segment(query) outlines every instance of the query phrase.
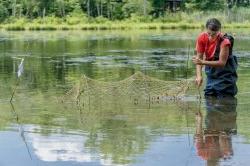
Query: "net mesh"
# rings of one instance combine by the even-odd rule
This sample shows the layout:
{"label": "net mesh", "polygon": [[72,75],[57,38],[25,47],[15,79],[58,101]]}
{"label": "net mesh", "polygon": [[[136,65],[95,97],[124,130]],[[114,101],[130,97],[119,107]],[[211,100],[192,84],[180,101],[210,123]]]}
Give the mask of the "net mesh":
{"label": "net mesh", "polygon": [[137,72],[129,77],[123,80],[114,82],[107,82],[95,80],[88,77],[84,75],[81,79],[80,83],[72,88],[71,90],[66,93],[62,100],[63,102],[70,101],[74,102],[81,107],[93,105],[104,105],[117,103],[122,104],[126,104],[131,103],[135,104],[146,103],[152,103],[161,101],[174,100],[180,100],[185,95],[187,91],[191,86],[191,80],[173,81],[166,81],[157,79],[146,75],[141,72]]}

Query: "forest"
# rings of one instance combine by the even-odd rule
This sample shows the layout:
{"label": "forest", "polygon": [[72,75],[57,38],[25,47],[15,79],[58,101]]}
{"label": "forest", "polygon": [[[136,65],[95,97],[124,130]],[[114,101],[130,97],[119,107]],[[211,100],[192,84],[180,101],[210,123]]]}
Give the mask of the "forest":
{"label": "forest", "polygon": [[[94,24],[105,24],[109,23],[109,28],[111,24],[121,24],[121,22],[125,24],[119,27],[118,29],[126,28],[129,23],[150,23],[175,23],[164,28],[175,28],[176,24],[183,23],[176,27],[193,28],[200,27],[200,24],[209,17],[213,16],[219,18],[223,23],[238,24],[233,27],[250,27],[249,23],[250,21],[250,0],[167,0],[0,0],[0,29],[2,28],[11,30],[21,30],[28,26],[32,29],[42,29],[46,26],[47,29],[57,29],[56,25],[62,25],[61,29],[76,29],[75,25],[81,25],[81,29],[87,29],[86,24]],[[153,29],[161,26],[153,26],[151,27],[146,27],[146,29]],[[193,23],[192,27],[186,24]],[[105,30],[107,27],[103,27]]]}

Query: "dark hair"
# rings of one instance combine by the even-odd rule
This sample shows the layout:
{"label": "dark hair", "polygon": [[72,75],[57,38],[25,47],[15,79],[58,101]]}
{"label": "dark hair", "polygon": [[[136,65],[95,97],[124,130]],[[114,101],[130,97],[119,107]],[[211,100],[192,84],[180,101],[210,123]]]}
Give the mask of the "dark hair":
{"label": "dark hair", "polygon": [[206,23],[206,28],[211,30],[214,31],[219,31],[221,28],[221,24],[219,20],[215,18],[210,18],[212,19],[208,19]]}

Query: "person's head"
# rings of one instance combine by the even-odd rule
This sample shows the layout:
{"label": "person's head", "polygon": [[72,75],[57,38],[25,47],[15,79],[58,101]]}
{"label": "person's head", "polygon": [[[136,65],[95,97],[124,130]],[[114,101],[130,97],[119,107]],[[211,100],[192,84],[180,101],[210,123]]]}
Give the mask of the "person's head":
{"label": "person's head", "polygon": [[221,24],[219,20],[215,18],[211,18],[209,19],[208,19],[206,23],[206,27],[208,35],[212,37],[212,38],[217,36],[217,35],[221,28]]}

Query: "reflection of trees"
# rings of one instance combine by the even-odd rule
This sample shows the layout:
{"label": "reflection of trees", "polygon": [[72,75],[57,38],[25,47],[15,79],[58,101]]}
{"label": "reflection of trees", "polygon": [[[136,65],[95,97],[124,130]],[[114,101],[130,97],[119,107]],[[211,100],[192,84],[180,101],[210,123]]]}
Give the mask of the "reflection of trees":
{"label": "reflection of trees", "polygon": [[[20,56],[25,55],[30,51],[32,58],[26,58],[26,61],[25,70],[32,73],[32,80],[28,80],[31,84],[33,80],[35,85],[29,85],[38,88],[42,86],[42,89],[48,89],[45,84],[50,84],[51,87],[55,87],[54,82],[63,84],[65,79],[69,77],[75,76],[79,76],[79,73],[84,73],[89,76],[94,77],[93,70],[90,66],[94,65],[90,63],[83,64],[85,63],[75,62],[79,65],[77,66],[65,63],[65,60],[69,59],[73,57],[78,57],[82,58],[88,56],[92,54],[96,56],[107,56],[114,54],[106,51],[113,50],[120,50],[125,51],[118,54],[119,55],[124,55],[130,57],[137,56],[142,53],[143,50],[150,48],[155,49],[161,47],[165,48],[166,46],[169,47],[174,48],[180,44],[175,41],[177,40],[163,41],[165,42],[157,41],[143,40],[139,42],[135,39],[139,38],[133,35],[129,36],[128,34],[122,38],[118,35],[104,36],[100,40],[98,37],[100,36],[88,35],[86,38],[89,40],[82,40],[72,41],[63,38],[59,40],[53,40],[56,37],[51,34],[42,34],[42,32],[37,40],[30,40],[29,50],[27,50],[27,41],[21,40],[13,40],[5,42],[0,45],[4,45],[4,49],[0,52],[6,52],[11,54],[11,56]],[[110,70],[105,69],[96,67],[95,69],[95,73],[101,73],[110,72]],[[4,67],[5,70],[13,70],[12,65],[10,67],[9,65]],[[138,68],[139,65],[135,65],[128,68]],[[123,68],[116,70],[119,72],[123,70]],[[9,64],[14,62],[8,61]],[[8,62],[1,61],[6,64]],[[182,44],[186,43],[183,40]],[[42,83],[39,85],[40,81]],[[49,40],[50,37],[52,40]]]}
{"label": "reflection of trees", "polygon": [[[165,79],[169,80],[179,78],[186,78],[187,65],[186,65],[188,58],[188,50],[185,50],[185,51],[179,48],[174,49],[170,48],[172,49],[164,50],[154,50],[156,51],[152,52],[153,56],[151,54],[147,59],[149,64],[151,64],[157,67],[157,70],[165,71],[169,71],[167,72],[163,72],[164,75],[162,76],[159,74],[157,74],[158,77],[162,77],[159,79]],[[188,75],[191,75],[192,71],[190,70],[188,70]],[[151,72],[153,71],[148,71]]]}
{"label": "reflection of trees", "polygon": [[[149,49],[168,48],[163,50],[169,50],[173,48],[178,51],[179,46],[185,47],[185,41],[180,42],[173,42],[169,40],[163,42],[159,41],[150,41],[146,40],[140,41],[135,37],[121,39],[117,40],[113,39],[98,39],[90,41],[92,34],[81,40],[79,39],[71,41],[65,40],[52,40],[44,39],[44,41],[36,40],[30,46],[32,56],[25,59],[25,71],[20,86],[28,86],[16,96],[20,103],[15,103],[16,110],[19,112],[21,124],[25,124],[37,125],[41,127],[31,132],[36,132],[41,135],[48,136],[55,132],[66,133],[70,130],[79,130],[89,135],[85,147],[95,148],[118,163],[129,163],[129,157],[133,156],[139,153],[143,153],[153,138],[152,132],[162,134],[166,133],[183,134],[183,127],[186,126],[186,121],[183,107],[178,107],[174,104],[167,103],[152,105],[150,110],[147,106],[137,105],[144,108],[137,110],[136,106],[130,107],[127,105],[121,107],[117,101],[115,105],[106,105],[105,108],[98,108],[90,110],[83,110],[80,116],[76,110],[70,108],[66,109],[62,108],[60,104],[54,102],[54,95],[62,89],[56,89],[61,85],[65,88],[68,80],[78,82],[81,74],[85,74],[94,78],[105,80],[111,80],[127,78],[133,74],[137,68],[136,65],[123,68],[116,67],[110,68],[101,67],[94,64],[96,61],[83,63],[76,61],[76,65],[72,65],[68,60],[72,58],[84,58],[87,56],[110,56],[123,55],[128,58],[137,56],[142,53],[145,48]],[[5,46],[5,50],[1,51],[6,53],[4,57],[0,57],[1,71],[1,96],[7,97],[16,78],[13,72],[13,63],[15,63],[11,57],[16,55],[20,56],[25,53],[26,44],[18,40],[11,40]],[[159,67],[164,67],[164,63],[171,61],[172,64],[184,64],[177,67],[170,67],[171,74],[167,73],[159,73],[152,71],[148,71],[149,74],[161,79],[171,78],[172,79],[178,76],[185,76],[185,58],[184,61],[177,60],[166,57],[167,52],[163,52],[164,55],[159,55],[160,52],[147,52],[145,56],[153,54],[157,55],[147,59],[147,63],[154,63],[159,62]],[[238,107],[241,119],[238,123],[239,129],[241,134],[247,137],[249,143],[250,137],[248,126],[249,122],[248,101],[248,96],[241,98],[241,102],[246,103],[245,105]],[[3,106],[1,102],[0,129],[4,130],[14,121],[8,109],[9,106]],[[242,92],[248,92],[249,72],[241,70],[238,74],[243,74],[239,83],[239,87]],[[241,50],[248,50],[249,42],[243,42],[239,41],[237,47]],[[113,63],[128,63],[126,59],[118,59],[113,58]],[[124,52],[112,53],[106,51],[111,50],[125,50]],[[247,63],[248,59],[244,57],[242,63]],[[171,55],[176,55],[176,52],[171,52]],[[192,118],[188,124],[192,124],[193,120]],[[35,93],[40,90],[42,93]],[[218,117],[211,114],[212,117]]]}
{"label": "reflection of trees", "polygon": [[[81,149],[89,149],[94,152],[100,152],[102,159],[110,161],[115,164],[129,164],[136,155],[144,153],[154,138],[165,133],[183,134],[183,130],[186,126],[186,120],[183,107],[176,106],[176,103],[170,103],[166,104],[161,103],[154,105],[153,104],[151,109],[144,109],[149,106],[142,106],[128,105],[121,108],[116,105],[110,105],[105,108],[105,111],[101,109],[97,110],[82,110],[79,114],[78,110],[72,110],[71,107],[64,109],[50,98],[46,98],[42,95],[37,95],[25,101],[15,102],[15,107],[18,114],[20,123],[28,127],[24,127],[24,131],[27,137],[27,142],[33,141],[35,142],[30,142],[35,149],[35,153],[39,153],[43,150],[53,152],[53,161],[56,157],[56,150],[73,150],[62,145],[69,143],[71,139],[74,145],[82,145],[84,142],[84,146],[74,150],[74,152],[79,152],[80,154]],[[82,143],[77,134],[81,135],[85,132]],[[68,154],[71,156],[69,151],[65,151],[65,155]],[[47,154],[44,159],[49,159]],[[63,155],[63,152],[60,152],[59,156]],[[8,118],[13,118],[10,114]],[[74,142],[74,137],[78,140]],[[71,137],[69,135],[76,135]],[[64,160],[68,159],[66,156]],[[60,137],[63,137],[61,141]]]}
{"label": "reflection of trees", "polygon": [[[182,111],[188,111],[182,108],[184,107],[178,107],[176,104],[178,103],[169,103],[168,105],[162,104],[152,106],[153,108],[149,110],[147,109],[143,109],[136,110],[136,106],[131,106],[127,105],[117,110],[117,105],[108,105],[103,110],[99,108],[99,110],[84,110],[80,116],[81,120],[81,126],[88,134],[88,138],[85,144],[86,147],[92,148],[96,149],[102,153],[104,159],[110,159],[116,164],[127,164],[132,162],[132,159],[135,155],[144,153],[147,148],[152,140],[159,134],[164,134],[166,130],[168,134],[172,133],[177,134],[183,133],[183,129],[186,125],[186,120],[185,115]],[[138,106],[139,108],[141,107],[145,108],[148,106]]]}
{"label": "reflection of trees", "polygon": [[85,146],[91,148],[95,148],[99,149],[99,150],[103,156],[102,158],[106,159],[110,159],[114,162],[112,163],[121,164],[125,164],[130,163],[130,157],[131,157],[137,154],[143,153],[151,139],[150,135],[146,129],[139,129],[134,125],[129,124],[126,120],[118,120],[110,119],[108,120],[103,121],[105,122],[101,122],[100,126],[98,129],[98,133],[89,133],[88,141],[86,142]]}
{"label": "reflection of trees", "polygon": [[[185,129],[186,125],[185,108],[188,106],[183,103],[181,105],[182,107],[177,106],[177,103],[163,103],[152,105],[152,109],[144,109],[148,106],[130,106],[128,105],[120,109],[115,109],[114,105],[106,106],[105,111],[101,110],[82,110],[81,114],[76,110],[72,110],[72,108],[63,109],[58,103],[53,103],[51,98],[46,98],[42,95],[36,95],[26,101],[15,102],[15,106],[16,110],[20,116],[20,123],[38,126],[28,132],[35,133],[43,137],[49,137],[44,140],[50,140],[53,136],[53,134],[58,133],[63,135],[69,133],[86,133],[86,139],[84,142],[84,148],[90,149],[103,155],[102,158],[113,160],[113,163],[131,163],[132,158],[136,155],[144,153],[154,138],[159,135],[165,134],[181,134],[186,133]],[[191,116],[193,111],[194,105],[189,105],[190,109],[188,110]],[[0,108],[6,110],[4,119],[8,118],[6,117],[9,113],[7,107]],[[190,115],[189,124],[193,124],[194,120]],[[214,112],[211,116],[216,119],[218,113]],[[8,126],[7,124],[3,124],[0,126]],[[55,142],[61,142],[58,138]],[[0,115],[3,117],[4,113]],[[9,115],[9,119],[12,117]],[[27,132],[26,135],[30,135]],[[7,123],[2,121],[0,122]]]}
{"label": "reflection of trees", "polygon": [[0,82],[0,92],[3,97],[5,97],[11,93],[11,86],[15,84],[15,79],[11,76],[15,75],[13,73],[13,68],[17,67],[14,65],[16,65],[10,57],[5,57],[5,56],[2,58],[0,58],[0,71],[1,75]]}
{"label": "reflection of trees", "polygon": [[3,130],[5,130],[10,124],[11,126],[11,123],[15,122],[15,119],[14,119],[10,109],[9,102],[7,106],[7,103],[6,105],[1,103],[0,113],[1,111],[0,118],[0,131]]}

